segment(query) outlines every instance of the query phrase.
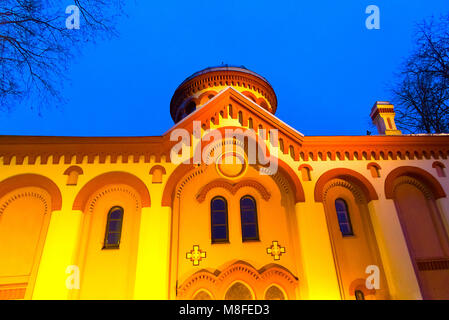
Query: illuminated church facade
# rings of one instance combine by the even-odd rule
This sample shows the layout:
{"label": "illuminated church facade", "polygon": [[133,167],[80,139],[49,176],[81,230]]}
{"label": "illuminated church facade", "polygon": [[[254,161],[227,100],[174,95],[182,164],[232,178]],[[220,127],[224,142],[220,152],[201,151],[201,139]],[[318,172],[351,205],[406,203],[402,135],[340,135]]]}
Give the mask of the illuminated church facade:
{"label": "illuminated church facade", "polygon": [[0,136],[0,299],[353,299],[449,299],[449,182],[448,175],[449,135],[403,135],[395,126],[393,105],[378,101],[371,110],[371,117],[378,130],[378,136],[305,136],[276,117],[277,97],[270,84],[261,76],[243,67],[221,66],[203,70],[186,79],[174,93],[169,110],[176,125],[161,136],[92,138]]}

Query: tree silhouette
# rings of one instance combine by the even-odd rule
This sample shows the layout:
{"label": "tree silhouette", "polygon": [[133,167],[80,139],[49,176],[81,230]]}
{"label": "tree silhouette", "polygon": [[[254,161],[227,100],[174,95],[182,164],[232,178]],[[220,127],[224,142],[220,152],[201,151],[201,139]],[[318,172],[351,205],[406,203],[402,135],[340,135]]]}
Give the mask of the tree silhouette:
{"label": "tree silhouette", "polygon": [[398,82],[392,87],[393,101],[396,105],[398,127],[404,131],[415,133],[440,133],[449,132],[449,15],[437,19],[432,18],[417,25],[416,42],[416,47],[414,51],[402,65],[398,74]]}
{"label": "tree silhouette", "polygon": [[10,109],[25,100],[30,106],[39,108],[45,105],[64,101],[59,92],[66,77],[66,71],[71,62],[81,51],[83,44],[117,35],[115,27],[117,17],[123,13],[123,0],[73,0],[73,4],[79,8],[80,24],[80,29],[67,29],[66,20],[69,16],[66,12],[66,7],[61,4],[62,0],[0,0],[0,109]]}

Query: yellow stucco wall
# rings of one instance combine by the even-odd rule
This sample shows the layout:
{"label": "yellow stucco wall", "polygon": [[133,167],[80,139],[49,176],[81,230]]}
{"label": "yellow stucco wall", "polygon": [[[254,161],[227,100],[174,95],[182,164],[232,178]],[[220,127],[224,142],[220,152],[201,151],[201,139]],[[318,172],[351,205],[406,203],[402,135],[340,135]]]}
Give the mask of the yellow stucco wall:
{"label": "yellow stucco wall", "polygon": [[[133,286],[129,298],[140,299],[176,299],[176,289],[197,271],[204,269],[213,272],[224,268],[234,261],[244,260],[257,269],[275,262],[290,271],[297,278],[296,299],[341,299],[339,279],[323,204],[314,200],[315,184],[323,174],[332,169],[345,168],[353,170],[364,176],[374,187],[380,199],[367,203],[387,283],[392,299],[422,299],[420,290],[393,201],[385,198],[384,188],[386,176],[396,168],[403,166],[414,166],[422,169],[434,176],[445,190],[449,190],[448,178],[437,177],[432,164],[435,160],[379,160],[375,162],[381,166],[381,177],[373,178],[367,167],[371,160],[295,161],[288,154],[278,153],[279,158],[289,165],[296,174],[304,190],[305,202],[294,203],[269,176],[262,176],[250,168],[244,176],[262,183],[272,196],[268,202],[251,188],[243,188],[234,195],[220,189],[213,189],[201,204],[195,198],[201,187],[220,177],[212,166],[208,173],[198,177],[185,185],[178,202],[171,207],[163,207],[161,203],[166,183],[177,166],[163,161],[146,163],[142,157],[138,163],[122,163],[120,157],[117,163],[112,163],[108,157],[102,165],[96,158],[93,163],[88,163],[86,158],[79,166],[83,171],[76,186],[66,186],[67,178],[63,173],[71,165],[62,163],[54,164],[51,157],[46,165],[41,165],[39,158],[35,164],[29,165],[27,158],[22,165],[17,165],[15,159],[7,166],[0,157],[0,181],[22,174],[35,174],[47,177],[56,184],[62,194],[62,209],[50,213],[50,220],[41,256],[36,259],[37,273],[29,279],[34,285],[29,287],[25,297],[35,299],[73,299],[79,297],[78,289],[68,289],[66,283],[69,276],[66,271],[69,266],[77,265],[83,237],[83,228],[86,212],[72,209],[76,197],[85,184],[104,173],[113,172],[127,172],[141,180],[148,190],[151,198],[151,206],[141,208],[136,231],[135,270],[133,276]],[[230,244],[210,244],[210,231],[209,208],[211,198],[216,195],[225,195],[230,204]],[[240,196],[251,194],[259,205],[260,242],[241,243],[238,204]],[[198,245],[207,252],[207,256],[197,268],[185,257],[193,245]],[[266,253],[266,249],[275,239],[288,250],[279,262]],[[449,199],[443,198],[436,201],[443,217],[444,226],[449,230]],[[149,171],[156,164],[164,167],[166,171],[162,183],[153,183]],[[302,164],[308,164],[313,168],[310,181],[303,181],[298,167]],[[220,126],[240,126],[238,120],[220,119]],[[101,287],[91,288],[90,295],[101,298],[104,293]],[[110,265],[109,268],[122,268],[122,265]],[[441,160],[448,168],[449,160]],[[81,267],[80,272],[82,278],[84,271]]]}

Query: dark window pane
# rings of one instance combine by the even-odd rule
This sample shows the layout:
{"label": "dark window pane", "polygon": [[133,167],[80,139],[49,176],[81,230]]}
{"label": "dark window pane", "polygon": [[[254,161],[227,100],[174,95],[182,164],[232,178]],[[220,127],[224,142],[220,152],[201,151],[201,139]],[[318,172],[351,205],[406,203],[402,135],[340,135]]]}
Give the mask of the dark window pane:
{"label": "dark window pane", "polygon": [[252,211],[248,212],[242,212],[242,223],[256,223],[256,216],[255,211]]}
{"label": "dark window pane", "polygon": [[347,216],[346,212],[338,212],[337,210],[337,213],[338,219],[340,223],[344,223],[348,222],[347,220]]}
{"label": "dark window pane", "polygon": [[120,233],[109,233],[107,239],[107,244],[110,245],[117,245],[119,243],[120,237]]}
{"label": "dark window pane", "polygon": [[226,224],[226,215],[223,211],[223,213],[219,212],[213,212],[212,215],[212,223],[213,225],[218,224]]}
{"label": "dark window pane", "polygon": [[121,236],[121,232],[123,220],[123,209],[119,207],[114,207],[108,212],[107,221],[107,226],[105,238],[104,243],[104,248],[117,248],[120,242]]}
{"label": "dark window pane", "polygon": [[353,232],[352,227],[350,222],[350,218],[347,205],[345,201],[342,199],[337,199],[335,202],[335,206],[340,229],[342,233],[343,236],[348,236],[353,235]]}
{"label": "dark window pane", "polygon": [[248,197],[241,199],[241,207],[244,208],[242,207],[249,209],[250,209],[250,210],[255,208],[255,205],[254,200]]}
{"label": "dark window pane", "polygon": [[343,234],[343,235],[347,235],[351,234],[351,232],[350,228],[348,224],[340,224],[340,229]]}
{"label": "dark window pane", "polygon": [[214,226],[212,230],[212,236],[213,240],[226,240],[227,238],[227,230],[226,226]]}
{"label": "dark window pane", "polygon": [[226,205],[224,200],[222,199],[214,199],[212,202],[212,210],[224,210],[226,209]]}
{"label": "dark window pane", "polygon": [[122,210],[120,209],[115,209],[115,210],[111,212],[110,217],[110,219],[114,219],[114,220],[118,219],[122,219]]}
{"label": "dark window pane", "polygon": [[258,227],[256,203],[254,199],[250,196],[246,196],[240,199],[240,204],[242,231],[242,240],[258,240]]}
{"label": "dark window pane", "polygon": [[114,232],[119,232],[121,228],[121,220],[117,220],[115,221],[110,221],[109,224],[109,231],[108,229],[109,232],[116,231]]}
{"label": "dark window pane", "polygon": [[257,237],[257,228],[256,224],[246,224],[248,225],[244,225],[243,228],[244,239],[256,239]]}
{"label": "dark window pane", "polygon": [[211,201],[211,231],[212,241],[224,241],[228,240],[227,215],[227,204],[224,198],[219,197],[215,198]]}
{"label": "dark window pane", "polygon": [[246,196],[240,199],[240,206],[242,230],[242,240],[257,240],[258,238],[257,212],[256,203],[254,199],[250,196]]}
{"label": "dark window pane", "polygon": [[346,211],[346,206],[344,201],[340,199],[337,199],[335,202],[336,210],[339,211]]}

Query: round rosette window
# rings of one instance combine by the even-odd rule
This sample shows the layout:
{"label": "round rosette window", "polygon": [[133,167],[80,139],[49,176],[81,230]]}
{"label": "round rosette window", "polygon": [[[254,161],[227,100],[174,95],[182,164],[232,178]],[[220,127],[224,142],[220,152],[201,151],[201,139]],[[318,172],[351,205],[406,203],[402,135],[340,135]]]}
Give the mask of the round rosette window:
{"label": "round rosette window", "polygon": [[237,179],[243,176],[247,169],[247,162],[244,154],[240,154],[236,152],[227,152],[229,153],[224,153],[219,156],[216,160],[216,164],[217,172],[222,176],[229,179]]}

